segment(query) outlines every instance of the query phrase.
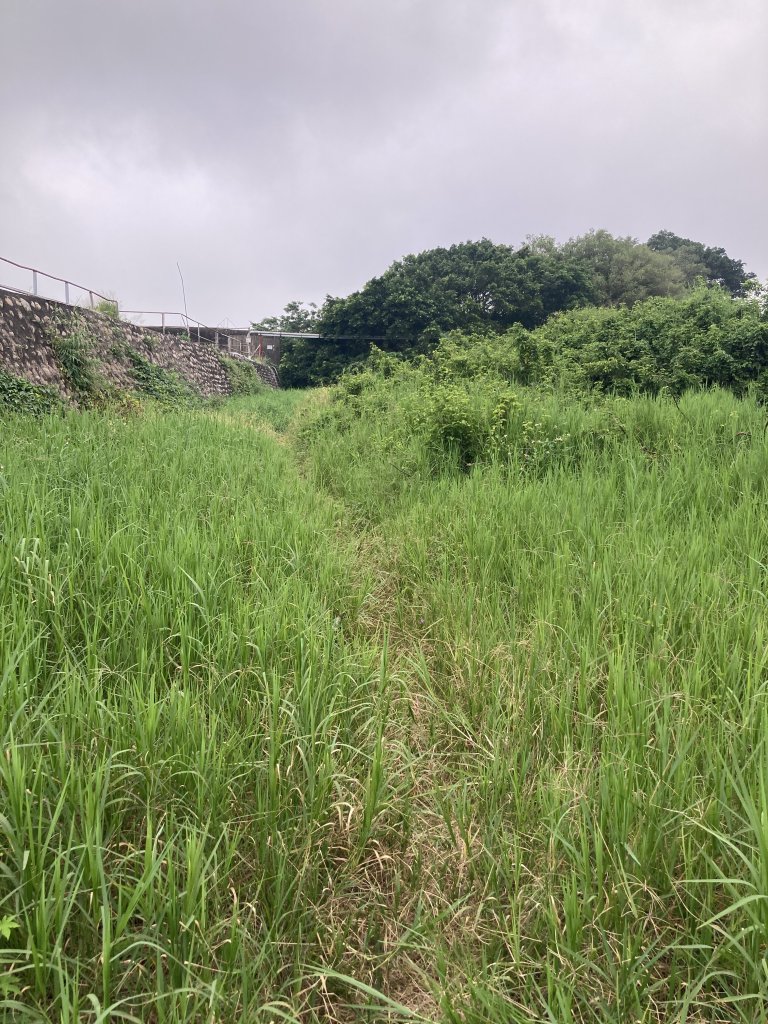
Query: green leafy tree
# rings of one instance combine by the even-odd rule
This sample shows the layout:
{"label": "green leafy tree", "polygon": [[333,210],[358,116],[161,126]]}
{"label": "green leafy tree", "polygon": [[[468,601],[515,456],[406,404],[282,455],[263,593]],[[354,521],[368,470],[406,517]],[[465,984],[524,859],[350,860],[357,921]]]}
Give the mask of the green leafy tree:
{"label": "green leafy tree", "polygon": [[630,237],[615,237],[605,230],[597,230],[571,240],[561,248],[579,264],[589,278],[590,303],[601,306],[631,305],[652,296],[677,296],[683,293],[686,281],[684,275],[670,255],[658,252]]}
{"label": "green leafy tree", "polygon": [[303,332],[311,333],[316,332],[319,318],[319,312],[316,303],[306,304],[299,300],[293,300],[284,307],[283,313],[279,316],[266,317],[260,321],[251,323],[254,330],[270,331],[280,331]]}
{"label": "green leafy tree", "polygon": [[[323,383],[327,374],[334,378],[343,370],[343,363],[337,366],[332,354],[324,351],[324,346],[315,339],[283,338],[281,347],[280,376],[284,387],[305,387]],[[307,304],[299,300],[293,300],[285,305],[282,315],[267,317],[251,325],[256,330],[279,332],[317,333],[319,328],[319,311],[315,303]]]}
{"label": "green leafy tree", "polygon": [[749,292],[751,282],[755,281],[755,275],[746,271],[743,261],[730,258],[722,247],[708,247],[701,243],[679,236],[668,230],[661,230],[648,239],[647,245],[650,249],[670,257],[683,274],[686,283],[691,284],[698,278],[703,278],[712,283],[719,284],[735,296],[742,296]]}
{"label": "green leafy tree", "polygon": [[[320,339],[285,339],[280,374],[289,387],[331,383],[346,369],[367,359],[373,343],[382,350],[411,357],[432,352],[442,336],[452,332],[479,337],[503,334],[515,326],[531,331],[545,323],[552,314],[590,306],[611,309],[629,307],[653,297],[682,298],[697,278],[720,284],[733,294],[746,294],[754,284],[740,262],[730,260],[723,250],[712,250],[662,231],[646,244],[599,229],[559,245],[550,236],[530,236],[519,249],[482,239],[405,256],[348,298],[327,297],[321,309],[298,302],[289,303],[281,316],[268,318],[253,326],[263,329],[320,333]],[[614,319],[595,310],[583,316],[605,351],[604,384],[617,387],[624,378],[620,355],[613,351],[607,325]],[[520,358],[529,375],[535,371],[531,353]],[[635,370],[627,370],[626,380],[634,379]]]}
{"label": "green leafy tree", "polygon": [[588,280],[575,261],[547,240],[535,240],[517,250],[484,239],[408,255],[346,299],[329,298],[321,311],[321,332],[328,337],[370,337],[384,348],[403,351],[428,348],[447,330],[502,332],[517,322],[529,327],[542,323],[551,312],[583,303],[588,297]]}

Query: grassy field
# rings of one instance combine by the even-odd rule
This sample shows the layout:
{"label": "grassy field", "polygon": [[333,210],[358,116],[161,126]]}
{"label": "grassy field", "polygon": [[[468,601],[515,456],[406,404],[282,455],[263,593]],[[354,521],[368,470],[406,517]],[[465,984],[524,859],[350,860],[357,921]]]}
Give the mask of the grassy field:
{"label": "grassy field", "polygon": [[482,464],[439,462],[393,404],[338,419],[324,397],[269,393],[209,408],[128,416],[91,412],[0,421],[0,1012],[11,1021],[288,1022],[421,1020],[453,1024],[755,1023],[768,1003],[768,452],[761,409],[723,393],[608,401],[594,408],[550,396],[536,410],[558,433],[520,427],[530,442]]}

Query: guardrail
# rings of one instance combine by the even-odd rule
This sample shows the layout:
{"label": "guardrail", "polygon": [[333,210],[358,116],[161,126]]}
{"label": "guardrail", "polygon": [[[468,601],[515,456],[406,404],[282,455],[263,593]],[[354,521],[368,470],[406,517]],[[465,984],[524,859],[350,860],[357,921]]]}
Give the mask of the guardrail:
{"label": "guardrail", "polygon": [[[205,331],[217,330],[210,327],[190,317],[185,313],[170,311],[136,310],[120,309],[120,316],[157,316],[161,318],[160,329],[164,334],[167,326],[182,326],[189,332],[196,329],[198,340],[200,340],[200,333],[201,329]],[[180,318],[181,324],[169,324],[165,319],[170,317]],[[152,329],[157,329],[157,324],[151,325],[140,325]],[[190,325],[195,325],[191,329]]]}
{"label": "guardrail", "polygon": [[[68,305],[72,305],[71,298],[71,289],[88,294],[90,307],[94,309],[95,303],[94,298],[110,303],[117,309],[119,308],[117,299],[102,294],[93,289],[83,286],[71,281],[42,271],[37,268],[29,267],[0,256],[0,262],[4,263],[23,271],[31,274],[31,290],[8,285],[15,290],[36,296],[54,299],[52,295],[42,295],[39,289],[39,282],[41,278],[58,282],[64,284],[64,302]],[[57,296],[55,301],[62,301]]]}

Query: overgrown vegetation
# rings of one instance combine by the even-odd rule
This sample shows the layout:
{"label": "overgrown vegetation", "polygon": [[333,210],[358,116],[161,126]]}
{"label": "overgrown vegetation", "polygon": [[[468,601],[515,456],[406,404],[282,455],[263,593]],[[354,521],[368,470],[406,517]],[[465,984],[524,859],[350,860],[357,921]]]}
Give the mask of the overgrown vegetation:
{"label": "overgrown vegetation", "polygon": [[219,353],[219,358],[227,373],[232,389],[232,395],[237,396],[259,394],[267,387],[262,380],[252,362],[244,359],[237,359]]}
{"label": "overgrown vegetation", "polygon": [[88,324],[78,312],[60,316],[48,328],[48,336],[63,378],[74,396],[80,405],[87,406],[97,402],[105,396],[107,389],[106,383],[98,371],[96,361],[92,354],[93,343]]}
{"label": "overgrown vegetation", "polygon": [[[521,386],[448,342],[417,368],[383,355],[329,396],[269,391],[212,410],[152,411],[132,420],[101,412],[7,419],[0,496],[0,983],[6,1015],[33,1020],[273,1021],[428,1020],[445,1024],[545,1020],[598,1024],[755,1022],[768,998],[768,857],[765,844],[768,689],[768,610],[764,601],[768,456],[761,408],[728,392],[618,396]],[[284,431],[305,402],[304,424]]]}
{"label": "overgrown vegetation", "polygon": [[130,346],[124,346],[123,350],[131,365],[131,375],[139,391],[146,396],[166,405],[184,405],[199,397],[194,390],[178,373],[166,369],[151,362]]}
{"label": "overgrown vegetation", "polygon": [[467,334],[501,334],[518,325],[532,331],[557,312],[588,307],[618,308],[656,297],[680,298],[699,283],[722,289],[729,296],[743,298],[759,290],[754,275],[747,272],[742,261],[730,258],[722,248],[710,247],[667,231],[656,232],[645,244],[600,229],[559,245],[550,237],[530,237],[519,249],[484,239],[408,255],[346,299],[328,297],[320,310],[293,301],[281,316],[268,318],[259,325],[275,330],[320,332],[321,339],[284,339],[280,376],[286,386],[306,386],[334,382],[345,369],[366,359],[372,343],[382,349],[411,357],[429,352],[446,332],[457,331]]}
{"label": "overgrown vegetation", "polygon": [[[768,1004],[768,613],[766,602],[768,325],[762,304],[739,294],[749,282],[726,254],[662,232],[645,246],[597,233],[562,247],[538,239],[523,253],[447,253],[475,266],[477,294],[446,272],[438,288],[454,289],[461,329],[432,338],[433,316],[409,352],[359,349],[357,367],[328,392],[279,392],[263,387],[250,363],[221,357],[236,397],[190,404],[191,387],[127,347],[142,416],[112,407],[45,417],[44,391],[0,375],[0,402],[7,391],[0,484],[0,1004],[7,1019],[220,1022],[511,1024],[755,1024]],[[412,282],[434,264],[416,257],[381,284],[381,316],[424,305]],[[73,392],[93,394],[88,346],[64,331],[58,357]],[[504,320],[515,304],[514,278],[531,310],[529,321]],[[541,312],[564,281],[570,296],[546,322]],[[484,254],[515,273],[485,280]],[[334,374],[333,353],[319,347],[311,365]],[[581,308],[580,288],[603,289],[600,305]],[[297,321],[326,316],[295,304],[285,312]],[[389,304],[387,287],[399,281],[409,302]],[[703,265],[711,282],[689,287]]]}
{"label": "overgrown vegetation", "polygon": [[62,407],[61,399],[55,389],[45,386],[35,385],[24,379],[9,374],[0,367],[0,413],[6,414],[10,412],[40,415],[52,412]]}

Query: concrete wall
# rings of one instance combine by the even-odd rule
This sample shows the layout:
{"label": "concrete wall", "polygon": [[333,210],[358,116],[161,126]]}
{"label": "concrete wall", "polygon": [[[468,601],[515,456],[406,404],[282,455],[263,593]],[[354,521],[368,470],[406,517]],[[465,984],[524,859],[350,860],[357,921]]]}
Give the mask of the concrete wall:
{"label": "concrete wall", "polygon": [[[0,288],[0,367],[13,376],[24,378],[35,384],[51,385],[66,395],[67,387],[59,367],[51,340],[54,335],[64,336],[75,329],[88,340],[89,350],[98,365],[100,373],[112,384],[128,391],[136,386],[131,374],[132,365],[124,350],[128,346],[149,362],[178,374],[203,396],[228,395],[232,389],[215,344],[168,335],[164,335],[84,309]],[[273,375],[263,374],[271,378],[265,382],[276,385]]]}

